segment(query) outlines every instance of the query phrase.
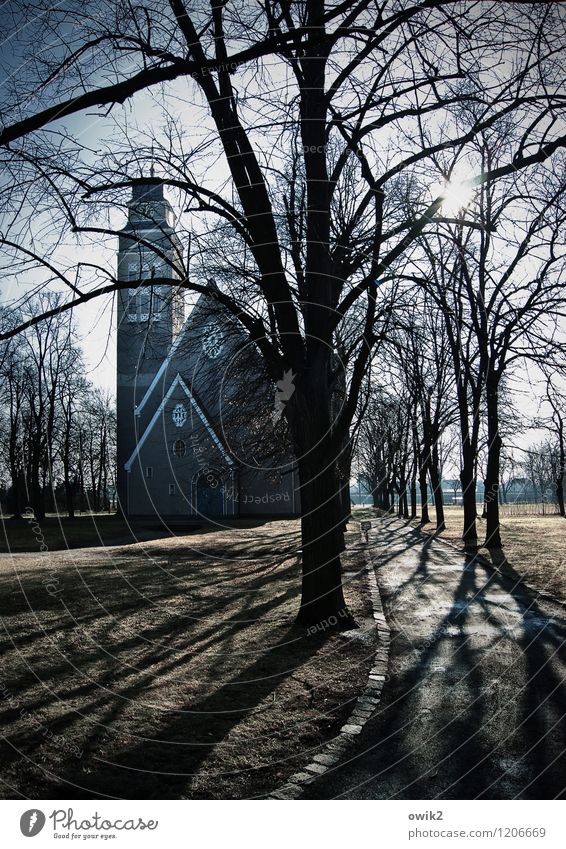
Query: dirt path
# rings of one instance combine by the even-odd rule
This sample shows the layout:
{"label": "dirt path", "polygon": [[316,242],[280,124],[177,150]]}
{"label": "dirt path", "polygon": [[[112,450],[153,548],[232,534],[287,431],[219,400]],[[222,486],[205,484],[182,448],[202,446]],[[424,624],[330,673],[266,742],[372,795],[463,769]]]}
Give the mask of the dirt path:
{"label": "dirt path", "polygon": [[310,786],[306,794],[312,798],[547,798],[566,797],[566,657],[564,608],[533,597],[524,586],[498,574],[476,560],[435,541],[427,541],[395,519],[374,520],[369,546],[392,632],[390,675],[381,707],[362,734],[355,758]]}

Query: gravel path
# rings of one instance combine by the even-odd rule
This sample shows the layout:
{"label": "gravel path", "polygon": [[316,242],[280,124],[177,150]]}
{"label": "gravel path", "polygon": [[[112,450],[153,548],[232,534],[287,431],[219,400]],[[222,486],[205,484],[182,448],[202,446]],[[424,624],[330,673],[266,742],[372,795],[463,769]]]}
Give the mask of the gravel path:
{"label": "gravel path", "polygon": [[424,541],[420,535],[396,519],[375,520],[369,544],[391,632],[390,678],[380,708],[364,730],[354,758],[306,788],[309,798],[416,799],[526,798],[547,799],[566,796],[566,621],[563,607],[536,597],[523,586],[436,540]]}

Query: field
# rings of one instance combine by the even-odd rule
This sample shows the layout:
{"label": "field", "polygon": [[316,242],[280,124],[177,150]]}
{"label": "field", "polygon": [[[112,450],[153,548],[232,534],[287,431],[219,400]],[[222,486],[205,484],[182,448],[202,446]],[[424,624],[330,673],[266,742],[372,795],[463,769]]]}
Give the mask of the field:
{"label": "field", "polygon": [[300,589],[298,522],[290,521],[221,530],[210,527],[188,535],[102,549],[4,555],[0,559],[0,579],[4,632],[0,698],[2,796],[10,798],[81,798],[103,796],[126,798],[249,798],[267,793],[312,758],[315,748],[335,734],[350,711],[372,663],[375,633],[361,573],[362,559],[357,525],[351,524],[344,561],[347,600],[361,627],[348,633],[312,636],[295,624]]}
{"label": "field", "polygon": [[[501,521],[501,530],[503,551],[491,550],[481,546],[479,553],[507,574],[520,579],[537,591],[549,594],[561,600],[566,600],[566,520],[558,515],[544,516],[506,516]],[[461,536],[463,524],[463,508],[447,506],[446,511],[446,529],[439,537],[461,548]],[[485,520],[479,519],[477,524],[479,541],[485,537]],[[427,533],[434,533],[434,525],[430,524],[421,529]],[[434,524],[435,510],[431,509],[431,518]]]}
{"label": "field", "polygon": [[[0,533],[0,552],[28,552],[39,551],[42,545],[51,551],[84,547],[118,545],[122,545],[140,541],[171,537],[173,532],[159,519],[126,521],[114,514],[99,514],[93,513],[80,515],[73,519],[50,515],[37,524],[33,518],[16,520],[6,516],[1,517],[2,529]],[[184,531],[193,531],[202,527],[202,523],[186,520]]]}
{"label": "field", "polygon": [[[480,543],[479,554],[513,579],[522,581],[532,589],[562,601],[566,601],[566,519],[556,515],[516,515],[502,517],[501,524],[503,550],[490,550],[481,545],[485,535],[485,521],[478,517],[477,528]],[[463,525],[463,508],[447,505],[445,509],[446,530],[438,535],[435,530],[436,513],[433,507],[429,506],[430,523],[421,528],[418,517],[411,524],[427,535],[434,535],[463,551],[461,536]],[[353,507],[352,515],[357,521],[382,515],[382,511],[368,506]]]}

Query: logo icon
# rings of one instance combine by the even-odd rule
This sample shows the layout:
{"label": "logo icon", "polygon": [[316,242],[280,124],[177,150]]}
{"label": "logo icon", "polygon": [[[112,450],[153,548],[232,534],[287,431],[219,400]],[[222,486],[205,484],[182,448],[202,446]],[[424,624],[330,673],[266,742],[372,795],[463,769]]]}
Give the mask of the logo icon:
{"label": "logo icon", "polygon": [[295,375],[292,370],[284,371],[283,378],[277,382],[275,392],[273,420],[276,424],[281,418],[284,411],[286,402],[290,400],[295,391],[294,381]]}
{"label": "logo icon", "polygon": [[33,837],[39,834],[45,825],[46,818],[43,812],[37,809],[31,809],[22,814],[20,821],[20,828],[23,835],[29,837]]}

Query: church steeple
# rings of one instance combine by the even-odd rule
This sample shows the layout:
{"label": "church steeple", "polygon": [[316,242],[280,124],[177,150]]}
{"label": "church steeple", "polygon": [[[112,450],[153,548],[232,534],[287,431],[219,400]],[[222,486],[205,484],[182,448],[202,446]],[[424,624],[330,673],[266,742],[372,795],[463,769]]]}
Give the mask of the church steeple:
{"label": "church steeple", "polygon": [[[162,344],[169,346],[184,317],[182,294],[165,279],[178,279],[182,255],[180,244],[174,229],[175,217],[171,206],[164,195],[162,182],[136,184],[133,188],[131,200],[128,205],[128,219],[120,237],[118,264],[118,278],[133,284],[127,291],[127,296],[121,299],[123,311],[122,321],[140,324],[161,322],[162,326]],[[163,284],[144,284],[144,280],[163,279]]]}
{"label": "church steeple", "polygon": [[145,229],[155,227],[173,231],[176,222],[172,207],[164,196],[163,186],[162,182],[139,183],[133,186],[131,199],[128,205],[129,215],[125,231],[132,228],[139,229]]}
{"label": "church steeple", "polygon": [[118,280],[129,285],[120,290],[117,311],[117,396],[118,420],[122,423],[118,430],[118,470],[123,457],[132,452],[135,437],[134,410],[170,349],[172,343],[184,320],[184,304],[182,290],[173,283],[179,279],[182,260],[181,244],[175,230],[175,217],[171,206],[164,195],[163,183],[155,181],[134,185],[128,207],[128,219],[119,237],[118,264]]}

